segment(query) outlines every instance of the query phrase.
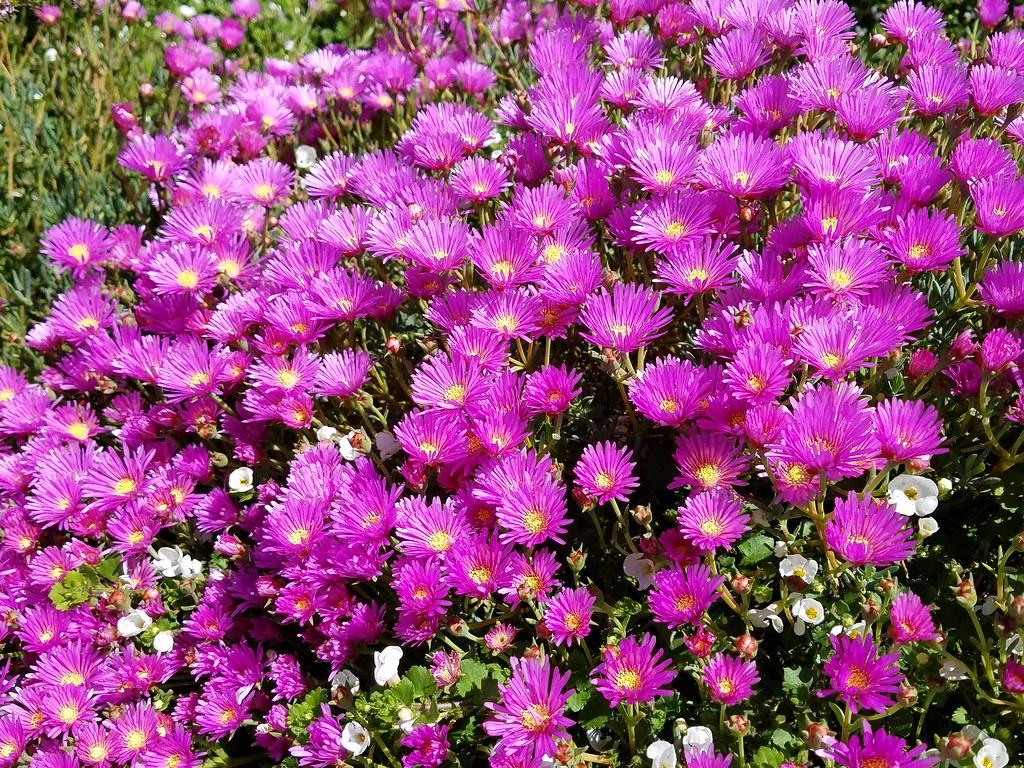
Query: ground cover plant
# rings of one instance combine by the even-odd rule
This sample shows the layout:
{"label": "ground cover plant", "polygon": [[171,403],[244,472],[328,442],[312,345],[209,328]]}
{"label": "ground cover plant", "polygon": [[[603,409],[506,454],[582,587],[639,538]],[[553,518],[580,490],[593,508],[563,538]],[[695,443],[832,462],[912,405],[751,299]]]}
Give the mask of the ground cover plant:
{"label": "ground cover plant", "polygon": [[340,41],[322,37],[341,11],[327,8],[301,44],[265,55],[251,42],[270,8],[241,0],[217,9],[147,9],[137,3],[34,8],[38,41],[71,21],[117,37],[134,24],[161,47],[162,69],[142,92],[104,107],[121,139],[115,162],[127,203],[116,223],[76,212],[45,228],[39,247],[55,277],[53,309],[28,327],[18,365],[0,367],[0,768],[295,766],[613,766],[914,768],[1017,765],[1023,714],[1024,403],[1020,396],[1024,343],[1023,178],[1024,31],[1006,3],[983,2],[953,35],[941,10],[902,0],[866,30],[840,0],[726,0],[547,3],[373,2],[344,9],[360,20]]}

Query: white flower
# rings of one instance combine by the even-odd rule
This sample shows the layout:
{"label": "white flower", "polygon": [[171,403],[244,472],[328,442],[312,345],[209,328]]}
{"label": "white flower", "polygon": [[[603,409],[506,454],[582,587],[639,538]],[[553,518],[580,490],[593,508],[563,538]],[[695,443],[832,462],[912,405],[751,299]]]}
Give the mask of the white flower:
{"label": "white flower", "polygon": [[385,430],[377,433],[375,440],[375,444],[382,460],[387,460],[393,456],[402,448],[391,432]]}
{"label": "white flower", "polygon": [[56,49],[52,47],[50,47],[45,50],[44,55],[44,60],[49,63],[56,61],[58,57],[58,53]]}
{"label": "white flower", "polygon": [[792,607],[792,611],[796,619],[794,626],[795,633],[799,636],[804,634],[806,625],[816,626],[824,620],[825,612],[821,603],[817,600],[813,598],[802,598],[795,601]]}
{"label": "white flower", "polygon": [[1009,762],[1009,756],[1005,745],[999,740],[992,738],[987,738],[982,742],[982,746],[974,756],[974,765],[978,768],[1004,768]]}
{"label": "white flower", "polygon": [[354,756],[359,756],[369,747],[370,735],[367,729],[357,722],[351,721],[344,726],[341,736],[341,743],[344,748]]}
{"label": "white flower", "polygon": [[252,489],[253,485],[253,472],[251,468],[245,467],[240,467],[231,472],[228,479],[229,490],[234,493],[243,493]]}
{"label": "white flower", "polygon": [[386,647],[383,651],[374,651],[374,678],[377,684],[383,686],[398,679],[398,669],[403,653],[402,647],[393,645]]}
{"label": "white flower", "polygon": [[202,563],[183,553],[180,547],[161,547],[156,553],[155,558],[151,561],[153,566],[160,575],[166,578],[180,577],[185,578],[193,578],[201,572]]}
{"label": "white flower", "polygon": [[339,450],[343,459],[347,461],[354,461],[359,455],[359,453],[353,445],[351,440],[355,434],[354,430],[338,440]]}
{"label": "white flower", "polygon": [[346,668],[339,671],[331,678],[331,682],[335,686],[346,688],[350,693],[354,695],[358,693],[360,689],[360,682],[357,676],[350,670]]}
{"label": "white flower", "polygon": [[623,567],[625,575],[636,579],[640,588],[646,589],[651,586],[655,569],[653,562],[645,557],[642,553],[634,553],[626,556]]}
{"label": "white flower", "polygon": [[944,497],[952,491],[953,484],[949,478],[938,478],[937,485],[940,497]]}
{"label": "white flower", "polygon": [[646,751],[646,755],[652,762],[652,768],[676,768],[678,760],[675,749],[672,743],[662,740],[658,740],[649,745]]}
{"label": "white flower", "polygon": [[172,632],[165,630],[160,632],[153,638],[152,645],[153,649],[158,653],[167,653],[174,649],[174,636]]}
{"label": "white flower", "polygon": [[939,530],[939,526],[934,517],[921,517],[918,522],[918,533],[924,538],[931,536]]}
{"label": "white flower", "polygon": [[713,734],[711,730],[704,726],[694,726],[688,728],[683,735],[682,742],[685,752],[703,752],[713,748]]}
{"label": "white flower", "polygon": [[855,638],[860,637],[866,630],[866,622],[862,620],[847,626],[842,624],[834,625],[830,630],[830,635],[844,635]]}
{"label": "white flower", "polygon": [[969,679],[967,667],[961,662],[957,660],[949,659],[944,662],[940,668],[939,673],[942,678],[951,681],[961,681]]}
{"label": "white flower", "polygon": [[814,579],[819,569],[817,562],[799,555],[789,555],[781,560],[779,567],[779,572],[784,578],[797,577],[805,583],[810,584]]}
{"label": "white flower", "polygon": [[402,707],[397,713],[399,729],[408,734],[415,728],[416,720],[415,714],[407,707]]}
{"label": "white flower", "polygon": [[339,433],[336,428],[329,426],[323,426],[318,429],[316,434],[318,442],[324,443],[327,442],[333,442],[338,439]]}
{"label": "white flower", "polygon": [[997,608],[996,600],[994,595],[989,595],[977,609],[982,615],[987,616],[994,614]]}
{"label": "white flower", "polygon": [[195,16],[197,12],[194,8],[186,4],[181,4],[178,9],[178,14],[185,19],[189,19]]}
{"label": "white flower", "polygon": [[904,474],[897,477],[889,482],[887,496],[889,501],[901,515],[910,516],[930,516],[938,506],[938,486],[930,479],[918,476]]}
{"label": "white flower", "polygon": [[147,629],[152,623],[152,619],[143,611],[139,609],[135,609],[128,614],[120,618],[117,623],[117,628],[120,635],[124,637],[135,637]]}
{"label": "white flower", "polygon": [[759,628],[765,628],[769,626],[776,632],[782,632],[783,626],[783,619],[778,615],[777,609],[774,605],[763,609],[750,609],[747,614],[753,626]]}
{"label": "white flower", "polygon": [[295,151],[295,162],[297,167],[301,169],[307,169],[313,166],[317,161],[317,151],[311,146],[303,144],[298,146]]}
{"label": "white flower", "polygon": [[788,553],[788,544],[784,541],[777,541],[774,543],[773,550],[774,556],[777,558],[784,558]]}

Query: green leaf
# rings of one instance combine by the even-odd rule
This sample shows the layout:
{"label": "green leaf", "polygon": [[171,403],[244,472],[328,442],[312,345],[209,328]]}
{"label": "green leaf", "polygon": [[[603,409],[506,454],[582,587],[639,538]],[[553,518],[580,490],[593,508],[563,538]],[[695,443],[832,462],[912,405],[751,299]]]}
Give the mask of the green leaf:
{"label": "green leaf", "polygon": [[121,557],[115,554],[102,559],[93,569],[97,575],[107,581],[113,582],[117,580],[121,572]]}
{"label": "green leaf", "polygon": [[586,706],[592,695],[594,690],[590,684],[584,684],[576,687],[575,691],[566,704],[566,709],[571,712],[576,712],[580,711]]}
{"label": "green leaf", "polygon": [[435,692],[436,686],[434,679],[428,668],[421,666],[414,666],[409,669],[403,677],[409,681],[413,687],[413,694],[414,700],[420,699]]}
{"label": "green leaf", "polygon": [[457,696],[467,696],[473,689],[481,688],[484,682],[488,677],[488,670],[487,666],[473,659],[463,659],[461,662],[461,673],[459,681],[455,684],[454,691]]}
{"label": "green leaf", "polygon": [[761,562],[772,555],[774,550],[774,539],[762,533],[757,533],[750,537],[739,543],[737,547],[742,556],[740,564],[745,566],[754,565]]}
{"label": "green leaf", "polygon": [[318,688],[309,692],[302,698],[292,703],[289,707],[287,718],[288,729],[291,735],[297,738],[307,733],[310,723],[320,712],[320,706],[327,698],[328,694],[326,689]]}
{"label": "green leaf", "polygon": [[751,761],[752,768],[778,768],[785,759],[785,754],[779,750],[768,746],[761,746],[754,754]]}
{"label": "green leaf", "polygon": [[54,606],[62,611],[67,611],[87,601],[90,596],[90,584],[88,578],[79,571],[75,570],[69,572],[56,584],[49,590],[49,597]]}
{"label": "green leaf", "polygon": [[800,677],[801,670],[797,668],[783,667],[783,690],[794,694],[807,685]]}
{"label": "green leaf", "polygon": [[964,707],[957,707],[951,715],[951,721],[957,725],[963,726],[968,724],[968,715]]}

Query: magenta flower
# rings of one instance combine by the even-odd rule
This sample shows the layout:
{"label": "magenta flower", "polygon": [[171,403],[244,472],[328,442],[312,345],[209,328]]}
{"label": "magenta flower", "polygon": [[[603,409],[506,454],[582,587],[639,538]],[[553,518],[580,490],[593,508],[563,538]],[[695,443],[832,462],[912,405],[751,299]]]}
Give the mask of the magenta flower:
{"label": "magenta flower", "polygon": [[593,670],[592,683],[613,708],[621,703],[632,704],[651,702],[658,696],[669,696],[673,692],[665,687],[676,677],[671,663],[657,646],[654,635],[646,634],[639,641],[633,636],[624,637],[616,647],[608,648],[604,651],[603,661]]}
{"label": "magenta flower", "polygon": [[632,458],[632,451],[625,447],[617,446],[610,442],[601,442],[586,446],[574,472],[577,483],[587,495],[604,504],[614,500],[626,502],[639,483],[634,471],[636,465]]}
{"label": "magenta flower", "polygon": [[932,456],[948,452],[942,447],[943,439],[940,431],[942,422],[935,408],[923,402],[892,398],[884,400],[876,407],[874,415],[875,432],[879,442],[881,455],[889,461],[903,463],[907,462],[926,463]]}
{"label": "magenta flower", "polygon": [[696,493],[690,496],[679,511],[679,528],[688,541],[703,552],[712,553],[719,549],[725,549],[729,547],[742,536],[749,526],[750,517],[742,511],[742,500],[731,491],[719,488],[705,493]]}
{"label": "magenta flower", "polygon": [[827,749],[827,756],[844,768],[870,768],[875,765],[886,765],[901,768],[932,768],[940,762],[940,756],[924,754],[927,746],[921,743],[910,748],[904,739],[890,734],[884,729],[873,730],[870,723],[865,719],[862,733],[859,737],[855,734],[851,735],[846,743],[838,742]]}
{"label": "magenta flower", "polygon": [[825,527],[825,539],[828,546],[844,559],[855,565],[870,565],[885,567],[907,559],[914,551],[916,545],[913,532],[904,526],[906,519],[898,513],[894,507],[886,502],[851,494],[845,498],[836,500],[834,514]]}
{"label": "magenta flower", "polygon": [[881,655],[870,635],[865,634],[854,637],[844,634],[829,637],[834,652],[822,668],[829,677],[829,688],[818,691],[820,697],[835,695],[855,712],[866,710],[884,712],[895,702],[891,695],[897,693],[904,678],[898,669],[899,652]]}
{"label": "magenta flower", "polygon": [[544,626],[550,632],[554,645],[571,645],[575,640],[583,640],[590,632],[591,618],[596,599],[585,587],[575,589],[565,589],[551,597],[546,606],[544,617]]}
{"label": "magenta flower", "polygon": [[587,302],[581,315],[581,321],[587,330],[581,336],[597,346],[610,348],[622,354],[628,354],[646,345],[663,334],[672,317],[672,310],[666,307],[659,308],[660,297],[658,292],[633,284],[617,283],[611,291],[604,291]]}
{"label": "magenta flower", "polygon": [[707,686],[712,699],[727,705],[734,705],[747,699],[753,694],[755,686],[761,681],[754,661],[717,653],[710,660],[704,668],[701,681]]}
{"label": "magenta flower", "polygon": [[888,632],[889,636],[895,644],[900,645],[916,642],[927,642],[941,638],[932,620],[929,606],[924,605],[919,597],[914,592],[906,592],[898,595],[893,602],[890,611],[890,626]]}
{"label": "magenta flower", "polygon": [[573,725],[573,721],[565,715],[565,706],[575,690],[566,688],[570,675],[561,672],[544,657],[511,659],[512,674],[507,683],[499,685],[499,698],[497,702],[486,702],[484,706],[494,714],[482,724],[487,735],[500,737],[498,747],[520,750],[538,759],[546,754],[553,754],[556,748],[555,741],[568,738],[567,726]]}
{"label": "magenta flower", "polygon": [[672,629],[676,629],[687,624],[694,625],[698,624],[706,611],[719,597],[718,589],[725,581],[724,577],[712,574],[709,568],[702,564],[683,567],[675,567],[660,571],[654,575],[653,581],[654,587],[648,594],[648,600],[655,619]]}

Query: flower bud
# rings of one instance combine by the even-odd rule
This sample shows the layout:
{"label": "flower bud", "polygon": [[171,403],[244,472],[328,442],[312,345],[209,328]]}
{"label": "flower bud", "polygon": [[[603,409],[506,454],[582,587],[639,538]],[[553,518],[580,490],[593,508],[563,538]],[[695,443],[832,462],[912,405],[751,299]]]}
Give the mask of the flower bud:
{"label": "flower bud", "polygon": [[883,33],[877,33],[872,35],[870,41],[873,46],[878,47],[885,47],[888,42],[887,36]]}
{"label": "flower bud", "polygon": [[919,379],[929,374],[935,369],[938,360],[936,355],[931,350],[925,349],[919,349],[912,352],[906,371],[907,375],[910,379],[915,380]]}
{"label": "flower bud", "polygon": [[914,687],[905,683],[899,687],[896,698],[898,702],[907,706],[911,706],[915,704],[918,697],[918,693],[915,687]]}
{"label": "flower bud", "polygon": [[960,733],[955,733],[947,737],[940,742],[940,751],[943,759],[953,762],[958,762],[969,756],[972,746],[972,741]]}
{"label": "flower bud", "polygon": [[399,337],[393,334],[388,336],[385,345],[386,350],[389,354],[396,355],[402,350],[402,343]]}
{"label": "flower bud", "polygon": [[812,722],[807,725],[805,741],[808,747],[813,750],[821,749],[827,746],[827,742],[832,734],[827,724],[823,723]]}
{"label": "flower bud", "polygon": [[736,639],[734,644],[738,652],[743,655],[748,657],[752,657],[757,653],[758,647],[758,641],[748,633],[740,636]]}
{"label": "flower bud", "polygon": [[739,217],[742,222],[749,223],[753,221],[756,216],[756,209],[749,205],[744,205],[739,210]]}
{"label": "flower bud", "polygon": [[1010,614],[1018,618],[1024,617],[1024,595],[1016,595],[1011,598],[1008,608]]}
{"label": "flower bud", "polygon": [[881,612],[881,608],[877,600],[872,597],[867,597],[861,604],[861,616],[867,621],[872,621],[878,618]]}
{"label": "flower bud", "polygon": [[631,512],[632,517],[640,524],[644,526],[648,526],[653,518],[652,512],[649,506],[641,505],[632,509]]}
{"label": "flower bud", "polygon": [[745,716],[736,714],[730,717],[728,721],[728,727],[731,732],[737,736],[744,736],[749,730],[750,725],[749,721]]}
{"label": "flower bud", "polygon": [[738,593],[746,593],[751,587],[751,582],[750,578],[742,574],[736,574],[730,581],[730,585],[733,590]]}
{"label": "flower bud", "polygon": [[139,93],[140,97],[144,99],[148,99],[152,97],[154,93],[154,87],[149,82],[145,82],[139,85]]}
{"label": "flower bud", "polygon": [[567,561],[572,570],[577,573],[583,569],[587,559],[587,554],[582,550],[577,548],[572,550],[568,556]]}
{"label": "flower bud", "polygon": [[968,576],[962,580],[958,586],[953,588],[957,601],[966,606],[972,608],[977,604],[978,597],[975,588],[972,577]]}

